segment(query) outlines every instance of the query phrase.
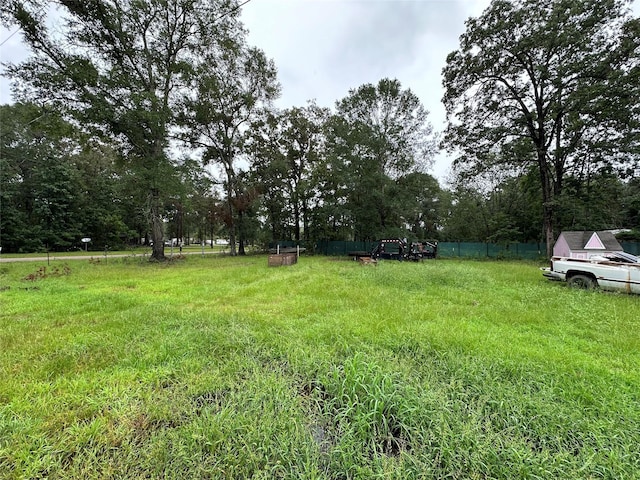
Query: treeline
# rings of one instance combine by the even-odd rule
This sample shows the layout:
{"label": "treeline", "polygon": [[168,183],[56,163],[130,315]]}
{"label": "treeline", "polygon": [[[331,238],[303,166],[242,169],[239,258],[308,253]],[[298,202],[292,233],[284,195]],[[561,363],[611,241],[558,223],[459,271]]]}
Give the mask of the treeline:
{"label": "treeline", "polygon": [[[557,233],[566,229],[633,228],[633,238],[640,227],[640,20],[631,17],[624,0],[494,1],[480,17],[469,20],[459,48],[449,55],[443,74],[448,125],[442,137],[435,133],[420,99],[396,80],[386,79],[352,89],[329,110],[313,104],[278,111],[272,105],[280,93],[276,66],[262,51],[248,45],[236,0],[169,0],[142,2],[96,0],[89,9],[83,2],[64,2],[55,35],[50,35],[40,0],[29,0],[0,6],[0,20],[20,27],[34,55],[22,64],[8,66],[6,72],[14,80],[16,104],[1,106],[0,233],[3,252],[74,249],[83,238],[91,238],[91,249],[116,248],[145,241],[153,245],[152,259],[163,260],[165,238],[203,241],[228,237],[232,254],[242,254],[246,245],[286,239],[310,245],[319,240],[369,241],[383,237],[492,242],[545,242],[550,248]],[[452,176],[444,186],[428,173],[436,153],[445,148],[453,160]]]}
{"label": "treeline", "polygon": [[[248,131],[243,169],[235,177],[230,200],[225,178],[190,158],[177,161],[163,188],[170,193],[163,202],[164,238],[204,241],[230,237],[232,227],[240,244],[266,245],[275,240],[289,240],[310,246],[321,240],[367,241],[388,237],[498,243],[543,241],[541,197],[536,179],[525,176],[475,184],[455,181],[443,189],[435,178],[421,170],[425,166],[377,163],[374,156],[364,159],[364,152],[384,142],[371,131],[359,132],[345,118],[340,108],[333,112],[311,105],[277,112],[273,110]],[[89,249],[117,249],[151,241],[147,211],[147,193],[119,155],[116,147],[85,135],[57,114],[28,103],[0,106],[3,121],[0,164],[1,237],[3,252],[61,251],[84,248],[81,238],[92,238]],[[568,177],[558,219],[562,229],[605,229],[640,225],[640,179],[624,181],[612,174],[599,173],[584,179]],[[368,92],[375,96],[387,86],[399,84],[385,80]],[[388,129],[398,131],[406,119],[388,119]],[[363,92],[355,90],[346,99],[358,103]],[[423,144],[425,163],[432,144]]]}

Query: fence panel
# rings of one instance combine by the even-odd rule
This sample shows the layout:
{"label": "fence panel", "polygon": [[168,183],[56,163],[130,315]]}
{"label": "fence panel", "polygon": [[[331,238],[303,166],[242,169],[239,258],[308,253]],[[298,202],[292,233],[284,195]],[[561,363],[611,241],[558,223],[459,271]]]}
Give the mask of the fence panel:
{"label": "fence panel", "polygon": [[486,251],[485,244],[481,243],[463,242],[438,242],[438,256],[445,257],[482,257],[486,256]]}
{"label": "fence panel", "polygon": [[530,243],[494,244],[479,242],[438,242],[438,256],[444,258],[453,257],[476,258],[506,258],[529,259],[535,260],[546,256],[546,244]]}
{"label": "fence panel", "polygon": [[623,248],[624,251],[635,255],[640,256],[640,242],[625,241],[621,241],[620,243]]}
{"label": "fence panel", "polygon": [[285,240],[280,240],[278,241],[271,242],[270,241],[269,246],[270,249],[274,249],[278,247],[283,248],[292,248],[297,246],[295,241]]}
{"label": "fence panel", "polygon": [[[537,259],[545,256],[546,252],[545,244],[536,244],[514,243],[506,245],[502,244],[494,244],[479,242],[438,242],[438,257],[446,258],[451,257],[478,258],[514,258]],[[340,256],[347,255],[351,252],[369,252],[376,246],[377,242],[326,241],[317,242],[315,250],[318,253],[331,256]]]}
{"label": "fence panel", "polygon": [[316,250],[320,253],[331,256],[347,255],[351,252],[370,252],[377,242],[366,242],[344,241],[322,241],[317,243]]}
{"label": "fence panel", "polygon": [[[542,243],[523,243],[495,244],[479,242],[438,242],[438,256],[444,258],[453,257],[476,258],[512,258],[536,260],[546,257],[546,245]],[[314,251],[320,254],[331,256],[342,256],[347,255],[351,252],[370,252],[378,243],[374,241],[331,241],[323,240],[316,243]],[[626,252],[640,256],[640,242],[621,241],[621,245]],[[282,247],[295,247],[296,243],[292,241],[279,241],[270,243],[270,248],[275,248],[277,243]]]}

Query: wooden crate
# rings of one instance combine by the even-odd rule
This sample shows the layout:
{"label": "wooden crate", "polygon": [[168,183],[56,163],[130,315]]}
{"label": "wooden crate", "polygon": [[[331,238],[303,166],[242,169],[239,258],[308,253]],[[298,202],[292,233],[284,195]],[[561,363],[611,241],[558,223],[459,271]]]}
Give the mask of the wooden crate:
{"label": "wooden crate", "polygon": [[297,253],[283,253],[281,254],[273,254],[269,255],[268,260],[268,266],[272,267],[279,266],[289,266],[297,263]]}

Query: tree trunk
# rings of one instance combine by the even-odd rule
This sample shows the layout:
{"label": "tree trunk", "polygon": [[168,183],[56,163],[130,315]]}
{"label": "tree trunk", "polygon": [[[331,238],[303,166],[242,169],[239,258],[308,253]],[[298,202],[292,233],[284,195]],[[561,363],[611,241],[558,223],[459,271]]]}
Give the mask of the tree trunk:
{"label": "tree trunk", "polygon": [[276,217],[275,208],[271,207],[270,210],[271,220],[272,240],[275,242],[279,240],[278,236],[278,232],[276,224]]}
{"label": "tree trunk", "polygon": [[299,244],[300,240],[300,235],[301,231],[300,224],[300,210],[298,202],[296,197],[293,204],[294,210],[294,237],[295,241]]}
{"label": "tree trunk", "polygon": [[547,258],[551,258],[553,252],[554,238],[554,226],[553,221],[554,213],[554,207],[545,205],[543,209],[543,225],[545,237],[546,245],[546,254]]}
{"label": "tree trunk", "polygon": [[[308,207],[307,202],[305,199],[302,203],[302,208],[303,230],[303,238],[305,243],[309,243],[309,239],[308,216]],[[309,245],[304,245],[307,246]]]}
{"label": "tree trunk", "polygon": [[244,246],[245,242],[244,227],[243,223],[244,219],[243,214],[243,210],[238,210],[238,220],[237,224],[238,230],[238,255],[245,255],[245,251]]}
{"label": "tree trunk", "polygon": [[177,209],[176,236],[178,242],[183,241],[185,236],[184,233],[183,207],[181,203],[176,204]]}
{"label": "tree trunk", "polygon": [[228,207],[229,223],[228,221],[229,234],[230,256],[236,256],[236,241],[235,224],[233,210],[231,195],[230,191],[227,193],[228,197],[227,204],[228,202]]}
{"label": "tree trunk", "polygon": [[151,229],[151,238],[153,242],[151,260],[164,261],[166,258],[164,254],[164,244],[163,239],[164,229],[164,225],[161,214],[159,191],[155,188],[151,190],[150,199]]}
{"label": "tree trunk", "polygon": [[551,258],[553,249],[554,239],[554,229],[555,207],[554,191],[552,185],[546,162],[546,152],[538,150],[538,166],[540,173],[543,202],[543,231],[546,244],[546,254],[547,258]]}
{"label": "tree trunk", "polygon": [[230,254],[232,256],[236,256],[236,227],[234,218],[233,195],[235,188],[235,174],[233,170],[232,157],[233,159],[231,152],[226,152],[226,154],[228,161],[223,162],[224,167],[227,179],[227,197],[228,219]]}

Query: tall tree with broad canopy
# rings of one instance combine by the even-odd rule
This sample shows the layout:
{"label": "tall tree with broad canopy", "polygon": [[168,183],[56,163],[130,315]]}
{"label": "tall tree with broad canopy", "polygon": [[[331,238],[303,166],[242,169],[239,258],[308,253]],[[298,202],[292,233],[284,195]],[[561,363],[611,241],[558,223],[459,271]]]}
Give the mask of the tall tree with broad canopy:
{"label": "tall tree with broad canopy", "polygon": [[565,178],[589,163],[592,171],[611,168],[623,173],[632,172],[638,162],[638,136],[640,73],[640,20],[631,18],[624,0],[556,0],[494,0],[481,16],[467,20],[465,33],[460,37],[460,48],[449,55],[443,72],[444,98],[449,124],[445,134],[445,146],[459,154],[453,166],[461,176],[474,176],[498,167],[517,172],[535,172],[540,182],[543,207],[543,235],[549,255],[554,242],[559,202]]}
{"label": "tall tree with broad canopy", "polygon": [[416,95],[409,89],[403,89],[399,81],[394,79],[382,79],[376,85],[366,84],[350,91],[348,96],[337,102],[336,113],[327,123],[328,172],[340,179],[338,188],[344,193],[335,192],[334,196],[343,197],[354,227],[354,240],[373,240],[383,235],[396,235],[402,229],[397,202],[398,180],[405,175],[415,172],[423,172],[431,165],[435,146],[433,131],[428,119],[428,113]]}
{"label": "tall tree with broad canopy", "polygon": [[[324,123],[330,114],[328,110],[311,103],[304,107],[293,107],[283,111],[275,112],[253,125],[249,144],[252,164],[251,168],[261,187],[264,207],[273,235],[273,240],[293,239],[297,242],[310,240],[310,216],[314,201],[317,201],[317,190],[313,180],[314,171],[318,168],[324,152],[324,138],[323,131]],[[291,224],[291,236],[275,236],[279,231],[277,222]]]}
{"label": "tall tree with broad canopy", "polygon": [[243,211],[236,208],[244,194],[244,186],[239,182],[238,161],[246,153],[245,144],[248,126],[259,117],[279,95],[280,89],[277,79],[277,71],[273,61],[269,60],[261,50],[248,46],[243,35],[238,35],[227,43],[225,51],[220,51],[215,44],[209,44],[205,38],[201,40],[199,52],[204,61],[200,66],[192,71],[190,77],[191,96],[184,101],[181,122],[186,131],[185,138],[190,145],[202,150],[202,162],[206,165],[212,164],[222,167],[227,207],[227,223],[229,230],[231,255],[236,255],[236,236],[240,234],[239,253],[244,254],[242,231]]}
{"label": "tall tree with broad canopy", "polygon": [[275,240],[282,240],[291,238],[290,224],[291,217],[288,207],[288,198],[286,188],[287,165],[281,146],[283,142],[282,135],[281,112],[273,110],[252,123],[246,145],[251,163],[250,173],[252,182],[260,192],[261,215],[264,219],[264,223],[266,227],[265,243]]}
{"label": "tall tree with broad canopy", "polygon": [[239,254],[245,253],[242,235],[245,230],[242,225],[245,210],[235,207],[244,204],[247,196],[238,171],[238,161],[246,153],[245,144],[248,126],[261,115],[278,96],[280,91],[275,64],[261,50],[247,45],[244,30],[239,29],[234,36],[228,38],[224,49],[220,49],[214,37],[203,36],[199,38],[198,56],[204,61],[188,74],[190,95],[183,101],[180,122],[185,131],[183,138],[192,146],[202,151],[202,161],[204,165],[217,165],[222,169],[227,209],[226,222],[229,228],[230,240],[230,255],[236,255],[236,236],[239,235]]}
{"label": "tall tree with broad canopy", "polygon": [[152,260],[164,260],[164,234],[163,201],[170,188],[165,180],[175,178],[175,165],[170,148],[170,132],[175,123],[174,105],[184,93],[183,73],[200,59],[193,53],[204,28],[211,44],[224,45],[239,27],[237,1],[230,0],[60,0],[60,27],[48,32],[40,1],[11,1],[3,6],[3,19],[9,13],[21,29],[25,41],[34,53],[25,63],[8,67],[8,73],[19,82],[26,94],[48,101],[51,106],[74,115],[83,128],[92,128],[94,133],[109,136],[121,144],[121,153],[137,176],[137,183],[147,191],[147,210],[151,227],[153,246]]}

